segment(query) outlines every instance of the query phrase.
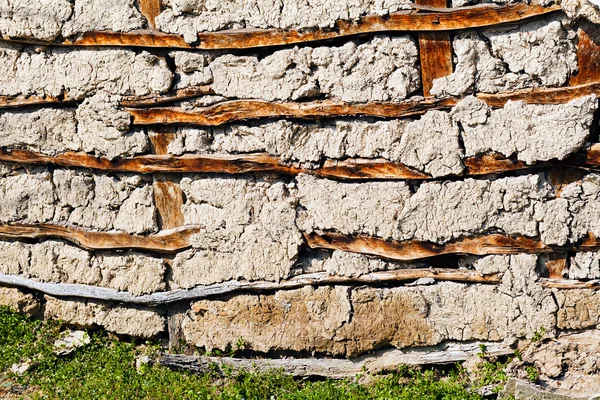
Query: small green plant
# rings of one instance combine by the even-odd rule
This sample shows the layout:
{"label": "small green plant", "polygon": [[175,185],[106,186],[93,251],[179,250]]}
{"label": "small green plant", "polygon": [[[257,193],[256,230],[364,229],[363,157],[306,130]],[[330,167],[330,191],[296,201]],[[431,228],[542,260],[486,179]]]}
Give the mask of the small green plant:
{"label": "small green plant", "polygon": [[545,327],[540,327],[539,329],[535,331],[530,341],[534,343],[540,341],[544,336],[546,332],[546,331]]}
{"label": "small green plant", "polygon": [[535,366],[531,365],[526,367],[526,370],[529,381],[533,382],[534,383],[538,380],[539,376],[539,372],[537,368]]}
{"label": "small green plant", "polygon": [[[430,369],[423,371],[404,366],[396,372],[376,379],[374,383],[367,385],[359,384],[357,379],[312,381],[295,379],[279,370],[262,373],[239,370],[221,365],[203,374],[194,374],[183,371],[174,371],[154,363],[143,364],[136,367],[136,361],[142,356],[154,356],[162,350],[156,343],[148,342],[142,344],[120,340],[100,330],[90,335],[90,343],[76,349],[66,357],[54,354],[53,345],[60,332],[60,323],[51,321],[37,321],[12,312],[6,308],[0,307],[0,377],[0,398],[4,398],[14,387],[26,388],[29,400],[125,400],[132,399],[155,400],[260,400],[274,398],[278,400],[365,400],[369,399],[384,400],[434,399],[439,400],[478,400],[483,398],[471,389],[468,376],[461,366],[448,373]],[[23,375],[19,376],[9,373],[10,367],[25,360],[31,360],[31,365]],[[239,338],[233,351],[244,350],[247,345],[243,338]]]}
{"label": "small green plant", "polygon": [[507,379],[507,375],[505,371],[506,363],[497,362],[488,362],[486,361],[481,364],[478,369],[477,374],[478,378],[476,381],[475,386],[480,387],[491,385],[499,385],[506,382]]}
{"label": "small green plant", "polygon": [[480,343],[479,346],[480,350],[481,351],[476,354],[481,358],[485,358],[487,349],[486,345],[482,343]]}

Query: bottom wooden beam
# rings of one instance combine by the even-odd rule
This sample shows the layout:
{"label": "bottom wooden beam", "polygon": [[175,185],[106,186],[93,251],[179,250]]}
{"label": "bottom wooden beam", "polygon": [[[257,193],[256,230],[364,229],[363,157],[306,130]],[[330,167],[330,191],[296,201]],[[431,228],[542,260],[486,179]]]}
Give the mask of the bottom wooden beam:
{"label": "bottom wooden beam", "polygon": [[447,343],[436,346],[405,349],[390,349],[351,359],[320,358],[250,359],[222,357],[190,356],[175,354],[163,354],[159,360],[160,364],[171,368],[189,370],[199,374],[211,371],[223,372],[224,367],[259,372],[282,371],[287,374],[298,377],[318,376],[334,379],[351,378],[358,374],[375,374],[383,372],[396,370],[400,365],[446,364],[463,361],[480,353],[483,346],[486,356],[498,356],[514,354],[514,350],[502,343],[488,342],[470,342],[468,343]]}

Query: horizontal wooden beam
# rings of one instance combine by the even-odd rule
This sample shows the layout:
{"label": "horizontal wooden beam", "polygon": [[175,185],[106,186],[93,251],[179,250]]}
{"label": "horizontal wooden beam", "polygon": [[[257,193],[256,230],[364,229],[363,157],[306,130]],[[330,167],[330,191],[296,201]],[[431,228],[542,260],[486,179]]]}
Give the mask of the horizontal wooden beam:
{"label": "horizontal wooden beam", "polygon": [[[108,159],[81,152],[66,152],[62,154],[51,156],[27,150],[13,149],[8,150],[0,148],[0,161],[27,164],[52,165],[62,167],[75,167],[114,172],[129,172],[146,174],[157,173],[213,173],[240,174],[258,172],[270,172],[287,175],[310,174],[325,178],[356,180],[378,179],[385,180],[405,179],[410,180],[430,180],[431,176],[399,162],[393,162],[383,159],[369,159],[353,158],[342,160],[326,160],[321,167],[314,168],[296,167],[282,163],[279,157],[263,153],[225,154],[188,154],[179,156],[160,154],[141,155],[128,158]],[[593,167],[600,166],[600,144],[594,144],[587,149],[575,154],[564,161],[556,163],[538,163],[530,165],[495,154],[466,158],[464,162],[466,168],[462,176],[473,176],[507,172],[518,170],[556,166],[561,167]]]}
{"label": "horizontal wooden beam", "polygon": [[153,93],[145,96],[124,96],[119,102],[121,106],[134,108],[139,107],[149,107],[162,105],[184,100],[191,99],[207,95],[211,95],[215,93],[209,85],[204,86],[192,87],[177,90],[173,92],[162,95],[162,94]]}
{"label": "horizontal wooden beam", "polygon": [[[233,100],[190,111],[179,108],[162,108],[126,109],[133,115],[133,123],[137,125],[175,125],[182,124],[208,126],[216,126],[232,122],[268,118],[279,118],[283,117],[309,120],[314,119],[354,116],[365,116],[385,118],[395,118],[421,115],[428,111],[448,109],[454,106],[460,100],[455,98],[438,99],[426,98],[422,100],[409,100],[397,103],[377,103],[355,104],[326,101],[304,102],[270,102],[254,100]],[[510,100],[514,101],[521,100],[531,104],[562,104],[574,99],[592,94],[600,95],[600,83],[596,82],[576,86],[556,88],[536,88],[496,94],[478,94],[477,96],[493,107],[502,107]]]}
{"label": "horizontal wooden beam", "polygon": [[550,288],[570,290],[571,289],[600,289],[600,280],[596,279],[587,281],[577,280],[564,279],[550,278],[542,278],[541,281],[543,287]]}
{"label": "horizontal wooden beam", "polygon": [[500,254],[533,253],[543,253],[552,251],[549,247],[538,241],[524,237],[516,238],[504,235],[496,234],[471,238],[460,239],[444,245],[439,245],[417,240],[401,241],[388,241],[377,237],[361,236],[352,236],[329,232],[320,234],[312,231],[312,233],[304,233],[305,240],[311,248],[338,250],[371,255],[393,260],[408,261],[442,255],[459,253],[477,255]]}
{"label": "horizontal wooden beam", "polygon": [[190,247],[189,240],[190,236],[201,231],[196,227],[184,227],[160,232],[159,234],[144,236],[133,235],[122,232],[96,232],[50,224],[27,225],[21,224],[1,224],[0,229],[0,239],[48,239],[52,238],[66,240],[86,249],[93,250],[105,250],[130,249],[166,253],[176,252]]}
{"label": "horizontal wooden beam", "polygon": [[600,239],[590,234],[579,244],[563,246],[549,246],[538,240],[520,236],[516,237],[499,234],[482,235],[458,239],[442,245],[417,240],[397,241],[389,241],[381,238],[363,235],[353,236],[332,232],[319,233],[315,232],[308,233],[304,232],[304,238],[310,248],[319,249],[339,250],[370,255],[393,260],[409,261],[442,255],[455,254],[463,254],[480,255],[530,253],[535,254],[574,251],[593,251],[600,250]]}
{"label": "horizontal wooden beam", "polygon": [[102,287],[79,284],[72,284],[43,282],[15,275],[0,274],[0,284],[30,289],[54,296],[73,297],[109,301],[116,301],[133,304],[154,305],[167,304],[185,300],[198,299],[240,291],[248,291],[255,292],[279,290],[287,290],[316,285],[354,284],[399,283],[411,281],[422,278],[431,278],[437,281],[449,281],[466,283],[489,284],[499,283],[499,276],[495,275],[482,276],[474,270],[443,268],[429,269],[421,268],[374,272],[355,277],[348,277],[336,275],[330,275],[324,272],[301,275],[277,282],[259,281],[230,281],[209,285],[198,286],[191,289],[180,289],[137,296],[130,293]]}
{"label": "horizontal wooden beam", "polygon": [[[180,35],[160,33],[153,30],[126,32],[86,32],[73,41],[54,42],[51,44],[68,46],[109,46],[183,48],[191,48],[211,50],[216,49],[244,49],[269,46],[297,44],[358,35],[402,31],[413,32],[462,30],[518,22],[560,10],[559,6],[542,7],[537,5],[514,4],[504,6],[484,5],[449,9],[413,6],[414,10],[401,11],[385,16],[373,15],[362,18],[357,22],[338,21],[332,29],[315,29],[293,30],[271,29],[246,29],[199,33],[197,44],[191,45],[185,42]],[[36,40],[6,38],[2,40],[35,44],[50,44]]]}
{"label": "horizontal wooden beam", "polygon": [[253,371],[259,372],[282,371],[286,374],[298,377],[318,376],[333,379],[353,378],[358,374],[376,374],[389,371],[395,371],[400,365],[448,364],[463,361],[475,357],[485,349],[486,356],[493,357],[514,354],[514,350],[500,342],[467,342],[465,343],[446,343],[436,346],[381,350],[374,353],[351,359],[325,358],[301,358],[267,359],[254,358],[250,359],[223,357],[189,356],[178,354],[164,354],[159,358],[159,363],[170,368],[187,370],[197,373],[216,372],[221,373],[226,369]]}
{"label": "horizontal wooden beam", "polygon": [[456,104],[456,99],[448,99],[438,100],[430,98],[425,100],[394,103],[378,103],[354,104],[329,101],[301,102],[286,102],[280,103],[255,100],[237,100],[229,101],[191,111],[184,110],[180,108],[164,108],[126,109],[133,115],[133,123],[137,125],[168,125],[185,124],[209,126],[216,126],[232,122],[265,118],[284,117],[302,119],[312,119],[329,118],[341,116],[368,116],[389,118],[394,117],[403,117],[422,114],[428,110],[449,108]]}

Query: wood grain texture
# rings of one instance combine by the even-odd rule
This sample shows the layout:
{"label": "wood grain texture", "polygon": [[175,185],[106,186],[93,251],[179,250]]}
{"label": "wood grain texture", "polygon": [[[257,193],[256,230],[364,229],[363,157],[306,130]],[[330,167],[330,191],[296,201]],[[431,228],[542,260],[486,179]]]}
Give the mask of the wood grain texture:
{"label": "wood grain texture", "polygon": [[555,278],[542,278],[541,281],[542,286],[547,288],[562,289],[566,290],[579,289],[593,289],[598,290],[600,287],[600,280],[592,280],[586,281],[574,280]]}
{"label": "wood grain texture", "polygon": [[[427,98],[422,100],[408,100],[396,103],[377,103],[355,104],[330,101],[298,102],[270,102],[255,100],[234,100],[196,109],[191,111],[176,107],[134,108],[126,108],[132,116],[134,125],[175,125],[182,124],[208,126],[216,126],[228,123],[249,120],[269,118],[291,118],[309,120],[325,118],[356,116],[365,116],[385,118],[395,118],[421,115],[430,110],[448,110],[460,100],[455,98],[438,99]],[[530,104],[562,104],[574,99],[592,94],[600,95],[600,81],[571,87],[551,88],[537,88],[493,94],[478,94],[477,97],[485,101],[492,107],[503,107],[508,100],[516,101],[521,100]]]}
{"label": "wood grain texture", "polygon": [[[430,31],[426,32],[420,32],[418,37],[423,94],[425,97],[429,97],[433,82],[433,80],[450,75],[453,71],[453,66],[452,47],[449,32],[441,32]],[[416,5],[443,8],[447,7],[446,0],[416,0]]]}
{"label": "wood grain texture", "polygon": [[[159,229],[170,229],[179,227],[184,225],[184,218],[182,208],[184,202],[183,193],[178,181],[174,181],[172,178],[162,174],[155,174],[153,177],[153,187],[154,201],[157,211],[157,220]],[[162,132],[156,131],[149,135],[154,154],[159,155],[168,155],[168,145],[175,139],[175,133],[168,131]]]}
{"label": "wood grain texture", "polygon": [[587,83],[596,82],[600,82],[600,29],[595,25],[582,19],[578,31],[578,41],[577,48],[578,64],[579,70],[577,74],[572,76],[570,80],[570,85],[579,85]]}
{"label": "wood grain texture", "polygon": [[[393,13],[387,16],[372,15],[364,17],[357,22],[339,21],[330,29],[283,30],[279,29],[244,29],[202,33],[198,35],[198,42],[193,46],[185,42],[180,35],[159,33],[151,30],[122,33],[118,32],[86,32],[73,41],[67,40],[51,43],[56,45],[71,46],[117,46],[214,49],[244,49],[268,46],[304,43],[357,35],[401,31],[414,32],[431,31],[446,31],[466,29],[518,22],[560,10],[559,6],[540,7],[536,5],[515,4],[503,6],[484,5],[450,9],[415,6],[415,10],[410,10]],[[142,0],[142,4],[150,18],[156,13],[155,9],[157,0]],[[3,38],[10,41],[34,44],[51,44],[37,40]]]}
{"label": "wood grain texture", "polygon": [[163,305],[188,300],[206,298],[212,296],[242,291],[258,292],[267,291],[297,289],[305,286],[341,284],[398,283],[413,281],[420,278],[431,278],[441,281],[484,284],[496,284],[500,282],[500,277],[496,275],[481,276],[477,271],[447,268],[438,268],[436,269],[406,269],[375,272],[355,277],[348,277],[333,275],[323,272],[301,275],[277,282],[259,281],[228,281],[215,284],[198,286],[191,289],[181,289],[136,296],[130,293],[113,289],[89,285],[41,282],[21,276],[0,274],[0,284],[34,290],[54,296],[73,297],[109,301],[116,301],[133,304],[152,305]]}
{"label": "wood grain texture", "polygon": [[153,186],[154,192],[154,201],[157,211],[158,223],[159,229],[173,229],[184,225],[184,218],[182,208],[184,202],[182,189],[178,183],[169,178],[159,174],[154,176]]}
{"label": "wood grain texture", "polygon": [[[353,180],[367,180],[371,179],[392,180],[402,179],[419,180],[434,179],[429,175],[398,162],[393,162],[383,159],[364,159],[326,160],[321,167],[313,168],[296,167],[283,164],[280,158],[263,153],[225,154],[193,154],[178,156],[162,154],[144,155],[121,159],[108,159],[81,152],[68,152],[54,156],[50,156],[30,151],[15,149],[9,150],[0,148],[0,161],[27,164],[88,168],[101,171],[122,172],[129,172],[145,174],[213,173],[238,174],[257,172],[270,172],[287,175],[296,175],[300,173],[312,174],[320,177]],[[596,144],[558,164],[542,163],[527,165],[521,162],[516,162],[496,154],[468,158],[464,160],[465,170],[461,176],[472,176],[493,174],[526,169],[537,169],[555,165],[550,171],[567,174],[571,180],[565,182],[577,180],[585,174],[584,170],[569,167],[587,168],[600,165],[600,144]],[[169,142],[160,142],[166,137],[160,134],[160,139],[153,140],[154,146],[166,147]],[[559,196],[564,183],[555,187]]]}
{"label": "wood grain texture", "polygon": [[159,359],[159,363],[170,368],[187,370],[197,373],[217,372],[224,375],[226,370],[245,370],[266,373],[276,369],[286,374],[298,377],[307,377],[316,376],[337,379],[355,378],[357,374],[376,374],[389,371],[395,371],[402,365],[448,364],[463,361],[475,357],[481,352],[481,348],[485,348],[486,356],[493,357],[514,354],[514,350],[502,343],[488,342],[451,343],[436,346],[407,348],[402,350],[392,349],[380,350],[374,353],[351,359],[323,358],[301,358],[267,359],[256,358],[248,359],[223,357],[191,356],[179,354],[163,354]]}
{"label": "wood grain texture", "polygon": [[108,250],[131,249],[164,253],[170,253],[190,248],[189,240],[190,236],[200,231],[200,227],[187,227],[161,232],[155,235],[139,236],[121,232],[96,232],[50,224],[41,224],[33,225],[15,224],[7,225],[3,223],[0,227],[0,239],[60,239],[68,241],[88,250]]}
{"label": "wood grain texture", "polygon": [[150,27],[153,29],[155,28],[155,19],[161,12],[162,5],[161,4],[161,0],[138,0],[139,7],[141,12],[147,20]]}
{"label": "wood grain texture", "polygon": [[478,255],[501,254],[534,253],[542,253],[553,252],[550,247],[539,241],[523,237],[514,237],[497,234],[455,240],[444,245],[438,245],[427,242],[415,240],[403,241],[387,241],[381,238],[365,236],[350,236],[332,232],[320,233],[303,233],[309,247],[315,249],[323,249],[340,250],[357,253],[366,254],[393,260],[408,261],[448,254],[467,254]]}
{"label": "wood grain texture", "polygon": [[447,109],[456,104],[456,99],[426,99],[421,101],[407,101],[399,103],[379,103],[353,104],[328,101],[278,103],[255,100],[237,100],[229,101],[191,111],[187,111],[180,108],[163,108],[127,109],[133,117],[133,123],[137,125],[166,125],[183,124],[209,126],[216,126],[232,122],[266,118],[284,117],[302,119],[318,119],[328,117],[351,116],[402,117],[422,114],[433,109]]}

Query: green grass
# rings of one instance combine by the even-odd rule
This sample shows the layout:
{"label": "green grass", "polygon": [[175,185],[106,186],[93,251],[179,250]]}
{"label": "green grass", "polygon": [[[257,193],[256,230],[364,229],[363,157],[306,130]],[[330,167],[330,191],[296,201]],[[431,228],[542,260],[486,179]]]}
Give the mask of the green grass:
{"label": "green grass", "polygon": [[[26,388],[23,397],[29,399],[113,400],[138,399],[246,399],[287,399],[291,400],[364,399],[481,399],[467,385],[468,379],[460,368],[446,375],[432,370],[421,371],[403,367],[395,373],[378,378],[368,385],[359,384],[357,380],[300,380],[275,371],[265,374],[229,370],[224,377],[213,374],[198,375],[172,370],[156,365],[143,365],[138,369],[135,365],[136,356],[157,354],[158,346],[149,344],[143,345],[118,341],[103,332],[93,332],[90,344],[83,346],[67,356],[53,355],[53,343],[60,331],[60,323],[51,321],[38,321],[16,314],[5,308],[0,307],[0,373],[3,377],[0,381],[0,397],[7,397],[11,387]],[[16,376],[10,372],[11,365],[28,359],[31,366],[23,376]]]}

